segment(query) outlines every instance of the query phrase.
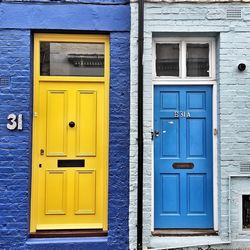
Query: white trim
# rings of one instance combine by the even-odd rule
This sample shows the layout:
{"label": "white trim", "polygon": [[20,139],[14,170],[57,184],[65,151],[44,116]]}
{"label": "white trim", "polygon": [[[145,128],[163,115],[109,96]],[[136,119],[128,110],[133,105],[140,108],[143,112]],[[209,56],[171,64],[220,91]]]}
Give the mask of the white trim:
{"label": "white trim", "polygon": [[[214,230],[218,232],[218,219],[219,221],[218,215],[219,217],[218,210],[218,151],[217,144],[218,136],[217,117],[217,84],[214,84],[212,88],[212,114],[213,123],[212,125],[213,129],[212,133],[213,145],[213,212]],[[216,130],[216,134],[214,133]]]}
{"label": "white trim", "polygon": [[[181,41],[181,56],[179,58],[181,66],[180,71],[181,71],[180,74],[181,80],[185,78],[186,78],[186,45],[185,41]],[[157,77],[156,74],[155,77]]]}
{"label": "white trim", "polygon": [[[151,197],[151,232],[155,231],[154,230],[154,216],[155,218],[154,211],[154,161],[155,163],[154,156],[154,140],[155,139],[151,140],[151,148],[152,156],[151,167],[152,175],[151,180],[152,182],[151,195],[152,199]],[[152,93],[152,116],[151,120],[152,122],[152,129],[154,132],[154,84],[151,85]]]}
{"label": "white trim", "polygon": [[193,80],[189,79],[185,80],[178,79],[170,80],[166,80],[162,79],[156,80],[154,78],[153,83],[153,85],[216,85],[216,81],[214,80],[207,80],[203,81],[199,79],[195,79]]}
{"label": "white trim", "polygon": [[[215,38],[211,37],[170,37],[172,38],[167,37],[165,38],[153,38],[153,43],[152,60],[153,58],[152,66],[153,80],[164,81],[176,80],[180,80],[197,81],[195,80],[204,81],[215,80],[216,78],[216,72],[215,68],[216,64],[215,43]],[[208,43],[209,45],[209,77],[187,77],[186,74],[186,47],[187,43],[197,44],[204,43]],[[156,73],[156,44],[160,44],[158,43],[179,43],[179,49],[180,47],[179,56],[179,77],[169,76],[157,76]]]}
{"label": "white trim", "polygon": [[[216,56],[215,39],[210,37],[195,38],[187,37],[182,37],[178,38],[174,37],[175,38],[153,38],[153,45],[152,56],[153,60],[152,65],[152,74],[153,78],[152,83],[152,129],[154,129],[154,86],[157,85],[173,86],[174,85],[212,85],[212,124],[213,156],[213,218],[214,230],[218,231],[218,223],[219,219],[218,208],[218,157],[217,149],[218,150],[217,144],[218,138],[217,117],[217,86],[215,78],[216,74]],[[186,72],[186,60],[181,60],[181,58],[186,56],[186,42],[199,43],[203,42],[205,43],[209,43],[209,58],[210,66],[209,70],[210,74],[210,77],[196,78],[188,77],[190,78],[185,78]],[[156,55],[156,43],[178,43],[180,44],[180,77],[156,77],[156,69],[155,65]],[[151,196],[152,194],[151,209],[151,231],[154,231],[154,161],[154,141],[152,141],[152,163],[151,169],[152,173],[152,177],[151,179],[152,183]],[[217,131],[215,135],[214,131]]]}

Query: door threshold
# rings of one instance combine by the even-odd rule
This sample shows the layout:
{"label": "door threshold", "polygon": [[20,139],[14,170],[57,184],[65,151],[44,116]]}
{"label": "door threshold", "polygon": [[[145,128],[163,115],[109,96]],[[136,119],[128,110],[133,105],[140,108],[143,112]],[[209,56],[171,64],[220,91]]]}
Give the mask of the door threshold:
{"label": "door threshold", "polygon": [[93,237],[106,236],[108,235],[107,231],[104,231],[100,229],[87,229],[85,230],[38,230],[35,232],[30,233],[30,238],[45,238],[64,237]]}
{"label": "door threshold", "polygon": [[210,229],[155,229],[152,233],[153,236],[205,236],[214,235],[218,235],[218,232],[214,230]]}

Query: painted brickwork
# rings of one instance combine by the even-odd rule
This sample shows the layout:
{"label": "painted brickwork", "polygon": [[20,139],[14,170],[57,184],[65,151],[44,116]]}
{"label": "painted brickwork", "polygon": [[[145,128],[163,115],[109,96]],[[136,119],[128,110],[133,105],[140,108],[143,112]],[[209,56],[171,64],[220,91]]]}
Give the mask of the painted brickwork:
{"label": "painted brickwork", "polygon": [[[124,250],[128,249],[128,233],[129,171],[129,114],[130,110],[129,103],[130,82],[129,55],[129,29],[130,25],[129,6],[111,6],[111,13],[108,6],[86,5],[77,5],[78,9],[71,5],[69,12],[67,6],[55,5],[49,5],[0,4],[0,114],[0,240],[0,249],[12,250],[25,249],[119,249]],[[32,84],[32,59],[33,55],[32,46],[33,42],[32,33],[33,28],[40,29],[63,30],[64,32],[78,30],[86,31],[91,30],[107,31],[110,35],[111,53],[110,90],[110,133],[109,156],[109,231],[107,237],[91,238],[33,239],[29,239],[30,193],[31,171],[32,98],[33,94]],[[6,129],[7,115],[12,112],[23,114],[23,131],[10,131]],[[45,18],[43,22],[35,15],[46,16],[47,10],[61,18]],[[33,14],[32,18],[27,17],[30,10]],[[76,17],[82,18],[82,12],[86,14],[84,20]],[[107,10],[108,16],[103,17],[103,13]],[[7,18],[12,9],[12,14]],[[9,82],[2,81],[10,79]]]}
{"label": "painted brickwork", "polygon": [[[144,209],[144,246],[176,246],[182,241],[182,245],[211,243],[228,241],[228,218],[229,214],[228,205],[228,176],[232,174],[240,174],[240,162],[250,162],[250,120],[249,116],[250,106],[250,89],[249,85],[250,73],[250,45],[250,6],[246,4],[197,4],[185,3],[181,4],[155,3],[145,3],[144,77]],[[184,237],[174,238],[155,237],[151,236],[153,214],[152,199],[152,175],[153,163],[151,134],[152,122],[152,95],[152,38],[154,34],[173,36],[216,36],[217,72],[217,85],[218,143],[218,181],[218,193],[219,237],[203,237],[190,239]],[[136,177],[137,146],[136,142],[137,114],[137,27],[137,4],[133,3],[131,7],[132,18],[131,31],[131,119],[130,182],[130,248],[135,250],[136,242]],[[250,240],[249,233],[244,231],[237,235],[240,225],[235,220],[232,224],[232,244],[223,245],[222,249],[249,246]],[[236,19],[230,19],[227,9],[233,10],[238,9],[242,11],[241,16]],[[250,192],[250,186],[240,180],[235,179],[233,189],[235,185],[239,188],[244,186],[244,190]],[[247,69],[243,72],[238,71],[237,67],[240,62],[246,63]],[[240,240],[244,238],[244,243]],[[237,197],[236,202],[240,201]]]}
{"label": "painted brickwork", "polygon": [[[0,145],[0,171],[1,175],[0,180],[0,229],[1,233],[0,240],[0,244],[1,248],[6,248],[11,246],[14,249],[23,246],[27,236],[28,229],[29,211],[30,162],[31,146],[31,100],[32,94],[30,70],[30,32],[25,30],[21,31],[15,30],[0,30],[0,49],[1,53],[0,62],[0,76],[10,78],[10,83],[0,87],[0,93],[1,98],[0,111],[1,115],[0,126],[1,134]],[[18,131],[13,132],[6,129],[6,119],[8,114],[13,112],[16,113],[22,113],[24,117],[24,128],[22,132]]]}

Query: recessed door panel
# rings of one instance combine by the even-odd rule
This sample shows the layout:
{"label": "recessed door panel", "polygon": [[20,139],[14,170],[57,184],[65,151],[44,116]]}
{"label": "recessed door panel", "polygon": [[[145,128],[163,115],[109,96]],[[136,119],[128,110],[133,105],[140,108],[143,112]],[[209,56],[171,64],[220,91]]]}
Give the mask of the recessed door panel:
{"label": "recessed door panel", "polygon": [[[63,156],[67,155],[67,128],[66,123],[68,106],[67,99],[67,91],[61,90],[47,90],[47,105],[46,129],[47,135],[46,133],[47,143],[47,156]],[[43,98],[46,98],[44,95]]]}
{"label": "recessed door panel", "polygon": [[187,157],[206,157],[206,120],[203,118],[191,118],[187,120]]}
{"label": "recessed door panel", "polygon": [[178,174],[163,174],[162,177],[162,211],[165,215],[168,214],[174,214],[179,215],[180,213],[180,175]]}
{"label": "recessed door panel", "polygon": [[88,170],[84,171],[76,171],[75,176],[75,214],[95,214],[96,206],[95,207],[96,201],[96,188],[95,171],[93,170],[86,171]]}
{"label": "recessed door panel", "polygon": [[161,109],[166,110],[175,110],[179,108],[179,92],[162,92],[161,95]]}
{"label": "recessed door panel", "polygon": [[207,204],[206,197],[206,185],[207,187],[206,180],[206,174],[188,174],[187,177],[187,182],[188,202],[188,214],[191,215],[189,214],[200,215],[198,214],[205,215],[206,213],[206,202]]}
{"label": "recessed door panel", "polygon": [[200,91],[195,92],[189,91],[187,93],[187,109],[190,110],[205,110],[206,108],[206,92],[202,91],[198,92]]}
{"label": "recessed door panel", "polygon": [[162,157],[179,157],[179,145],[180,147],[179,139],[180,141],[179,134],[179,120],[177,119],[170,119],[164,118],[166,119],[161,119],[162,142],[162,147],[161,147],[163,151],[162,153]]}
{"label": "recessed door panel", "polygon": [[97,126],[96,121],[97,123],[97,93],[94,91],[78,91],[77,94],[77,150],[77,156],[96,156],[96,135],[97,131],[96,130]]}
{"label": "recessed door panel", "polygon": [[46,170],[45,189],[45,194],[46,192],[45,201],[45,214],[48,215],[61,215],[66,214],[66,204],[67,196],[66,192],[67,188],[67,180],[66,173],[65,171],[49,170],[47,172]]}
{"label": "recessed door panel", "polygon": [[212,91],[210,86],[155,86],[154,101],[154,128],[158,133],[154,140],[154,194],[155,202],[154,210],[155,228],[161,229],[168,228],[213,228],[213,215],[212,162]]}

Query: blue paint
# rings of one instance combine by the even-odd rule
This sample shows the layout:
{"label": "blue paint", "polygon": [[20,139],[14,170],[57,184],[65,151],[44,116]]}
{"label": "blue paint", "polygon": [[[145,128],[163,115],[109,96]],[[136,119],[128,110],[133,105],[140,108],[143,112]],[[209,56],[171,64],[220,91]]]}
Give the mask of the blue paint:
{"label": "blue paint", "polygon": [[25,247],[28,249],[37,249],[37,248],[46,250],[51,248],[56,249],[86,249],[88,249],[107,250],[107,237],[88,237],[84,238],[54,238],[34,239],[29,239],[26,243]]}
{"label": "blue paint", "polygon": [[8,4],[0,3],[0,29],[44,29],[53,30],[61,29],[68,30],[91,31],[130,31],[130,9],[128,5],[96,5],[92,4],[88,5],[74,4]]}
{"label": "blue paint", "polygon": [[[154,153],[155,161],[155,228],[213,228],[212,183],[212,94],[210,86],[155,86],[154,127],[159,130],[159,136],[155,138],[155,149]],[[191,169],[177,169],[173,167],[173,163],[184,163],[193,163]]]}
{"label": "blue paint", "polygon": [[[129,195],[129,138],[130,68],[129,48],[130,36],[130,11],[129,6],[112,6],[51,4],[0,4],[0,77],[10,77],[10,83],[0,87],[0,196],[0,249],[56,249],[60,250],[73,249],[103,250],[110,249],[124,250],[128,249],[128,217]],[[32,100],[33,96],[32,67],[31,63],[33,54],[31,29],[43,29],[50,30],[57,29],[57,33],[77,30],[83,33],[89,31],[103,31],[110,34],[111,55],[110,96],[110,134],[109,157],[109,184],[108,237],[103,237],[81,239],[77,238],[57,240],[47,239],[34,240],[29,238],[30,195],[32,142]],[[22,113],[24,118],[23,131],[10,131],[6,129],[7,115],[11,113]]]}

